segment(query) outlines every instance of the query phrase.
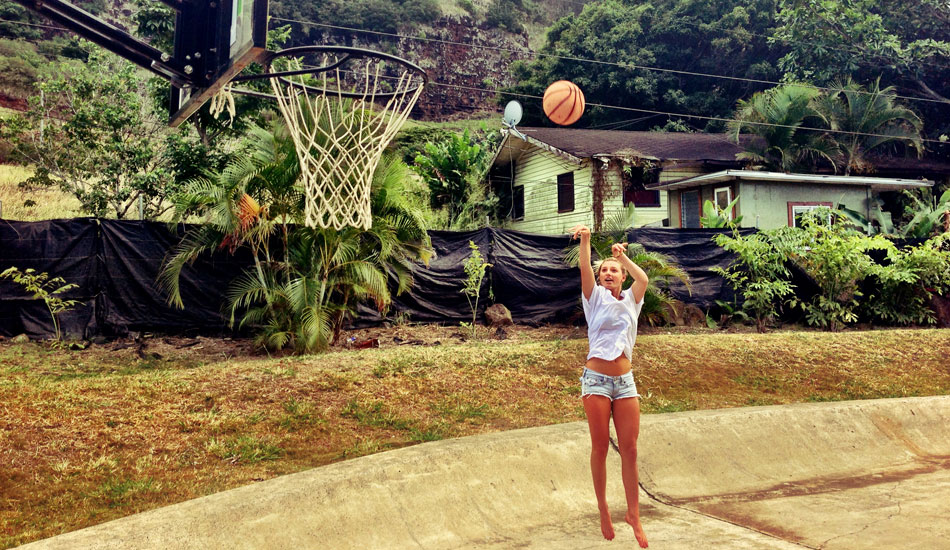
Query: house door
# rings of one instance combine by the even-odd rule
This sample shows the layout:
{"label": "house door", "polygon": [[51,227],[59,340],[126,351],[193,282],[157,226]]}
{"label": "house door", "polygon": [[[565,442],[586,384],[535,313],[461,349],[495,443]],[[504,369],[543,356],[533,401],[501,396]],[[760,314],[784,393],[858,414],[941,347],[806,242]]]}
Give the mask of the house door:
{"label": "house door", "polygon": [[682,191],[680,195],[681,219],[681,227],[686,228],[701,228],[700,219],[701,215],[700,208],[700,195],[699,190]]}

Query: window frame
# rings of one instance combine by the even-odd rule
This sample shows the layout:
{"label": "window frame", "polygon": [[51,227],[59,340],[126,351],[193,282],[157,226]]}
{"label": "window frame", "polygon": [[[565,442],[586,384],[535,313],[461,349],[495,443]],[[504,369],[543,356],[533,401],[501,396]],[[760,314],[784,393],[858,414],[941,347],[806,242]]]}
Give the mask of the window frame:
{"label": "window frame", "polygon": [[571,212],[575,210],[575,196],[574,171],[560,174],[557,177],[557,213],[563,213]]}
{"label": "window frame", "polygon": [[[520,220],[524,220],[525,211],[524,194],[524,185],[514,185],[512,188],[512,206],[510,215],[512,220],[518,221]],[[518,214],[520,209],[520,215]]]}
{"label": "window frame", "polygon": [[[808,211],[823,207],[826,207],[830,209],[834,206],[832,202],[824,201],[806,201],[802,202],[798,201],[787,201],[788,215],[788,227],[798,227],[795,222],[796,214],[801,214]],[[829,212],[828,220],[829,226],[831,223],[831,215]]]}
{"label": "window frame", "polygon": [[[732,202],[733,199],[731,186],[714,188],[713,193],[713,201],[717,208],[717,209],[727,213],[729,220],[733,220],[735,217],[731,208],[727,210],[728,205]],[[718,198],[719,192],[726,191],[726,200],[725,205],[720,205]]]}

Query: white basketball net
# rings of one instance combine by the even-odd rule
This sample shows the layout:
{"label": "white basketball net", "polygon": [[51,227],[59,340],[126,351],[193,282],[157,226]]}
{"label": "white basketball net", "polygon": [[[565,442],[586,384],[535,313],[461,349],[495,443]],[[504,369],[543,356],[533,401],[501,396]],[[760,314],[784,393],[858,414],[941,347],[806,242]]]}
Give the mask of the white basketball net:
{"label": "white basketball net", "polygon": [[[422,91],[422,87],[417,73],[401,68],[394,76],[391,65],[385,72],[374,58],[366,58],[357,69],[339,67],[319,75],[304,75],[270,79],[281,112],[292,136],[299,159],[305,190],[305,224],[310,227],[330,228],[340,230],[347,226],[368,229],[372,226],[370,199],[372,177],[384,150],[404,123]],[[300,60],[291,60],[279,70],[293,70],[302,66]],[[308,84],[328,91],[321,93],[287,83]],[[393,93],[392,97],[377,103],[377,94]],[[342,92],[356,92],[361,96],[353,99],[343,97]]]}

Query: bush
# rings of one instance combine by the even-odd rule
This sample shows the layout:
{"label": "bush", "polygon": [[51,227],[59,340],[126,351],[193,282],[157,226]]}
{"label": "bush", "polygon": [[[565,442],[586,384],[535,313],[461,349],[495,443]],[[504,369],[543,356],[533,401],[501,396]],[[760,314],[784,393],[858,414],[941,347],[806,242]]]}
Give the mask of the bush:
{"label": "bush", "polygon": [[414,23],[429,23],[441,17],[442,13],[437,0],[405,0],[402,5],[402,9],[403,17]]}
{"label": "bush", "polygon": [[486,24],[491,27],[496,27],[514,33],[519,34],[524,32],[524,27],[522,23],[524,19],[524,13],[516,5],[512,0],[494,0],[486,11],[485,18]]}
{"label": "bush", "polygon": [[742,310],[748,315],[755,318],[758,331],[764,332],[769,321],[778,316],[781,306],[789,295],[794,291],[794,287],[789,280],[790,274],[785,264],[785,256],[775,248],[768,233],[756,233],[744,237],[735,231],[733,237],[723,234],[717,235],[714,239],[716,244],[737,255],[736,260],[726,269],[717,268],[713,269],[725,278],[737,293],[743,295]]}
{"label": "bush", "polygon": [[773,244],[790,260],[796,263],[819,287],[820,292],[810,299],[792,298],[791,304],[803,308],[808,324],[828,328],[835,332],[844,325],[857,321],[858,298],[862,297],[861,284],[866,278],[882,270],[866,253],[871,250],[886,250],[894,245],[882,236],[867,237],[853,232],[837,213],[825,208],[819,208],[805,214],[802,219],[801,228],[784,228],[773,233]]}
{"label": "bush", "polygon": [[873,277],[876,283],[876,294],[866,301],[863,308],[870,318],[886,323],[899,325],[932,324],[937,320],[930,304],[934,294],[942,296],[950,295],[950,235],[945,234],[929,240],[917,246],[902,250],[893,246],[887,248],[887,263],[874,271]]}

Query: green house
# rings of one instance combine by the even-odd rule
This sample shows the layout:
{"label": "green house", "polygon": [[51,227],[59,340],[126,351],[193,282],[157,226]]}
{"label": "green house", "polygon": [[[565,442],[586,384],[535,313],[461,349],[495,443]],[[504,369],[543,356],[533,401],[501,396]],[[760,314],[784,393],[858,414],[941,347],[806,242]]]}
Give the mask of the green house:
{"label": "green house", "polygon": [[880,193],[934,186],[932,181],[895,178],[770,172],[754,170],[731,169],[652,185],[651,189],[662,190],[668,194],[670,226],[699,229],[703,204],[707,199],[724,210],[736,196],[740,198],[729,215],[733,217],[742,216],[739,225],[743,227],[770,229],[786,226],[796,226],[803,212],[821,207],[835,208],[840,205],[861,213],[868,219],[877,219],[879,202],[874,200]]}
{"label": "green house", "polygon": [[[799,214],[813,207],[842,205],[855,211],[872,213],[878,194],[934,185],[926,176],[947,178],[950,173],[950,163],[884,157],[874,164],[878,169],[873,177],[774,173],[750,169],[747,163],[735,159],[745,149],[723,134],[639,132],[561,128],[522,128],[504,131],[504,139],[493,157],[488,176],[489,186],[500,198],[507,228],[542,234],[563,234],[580,222],[595,229],[631,204],[635,207],[635,226],[699,227],[703,201],[709,200],[724,206],[739,196],[733,215],[743,215],[741,226],[765,229],[794,224]],[[753,137],[742,135],[743,142]]]}

